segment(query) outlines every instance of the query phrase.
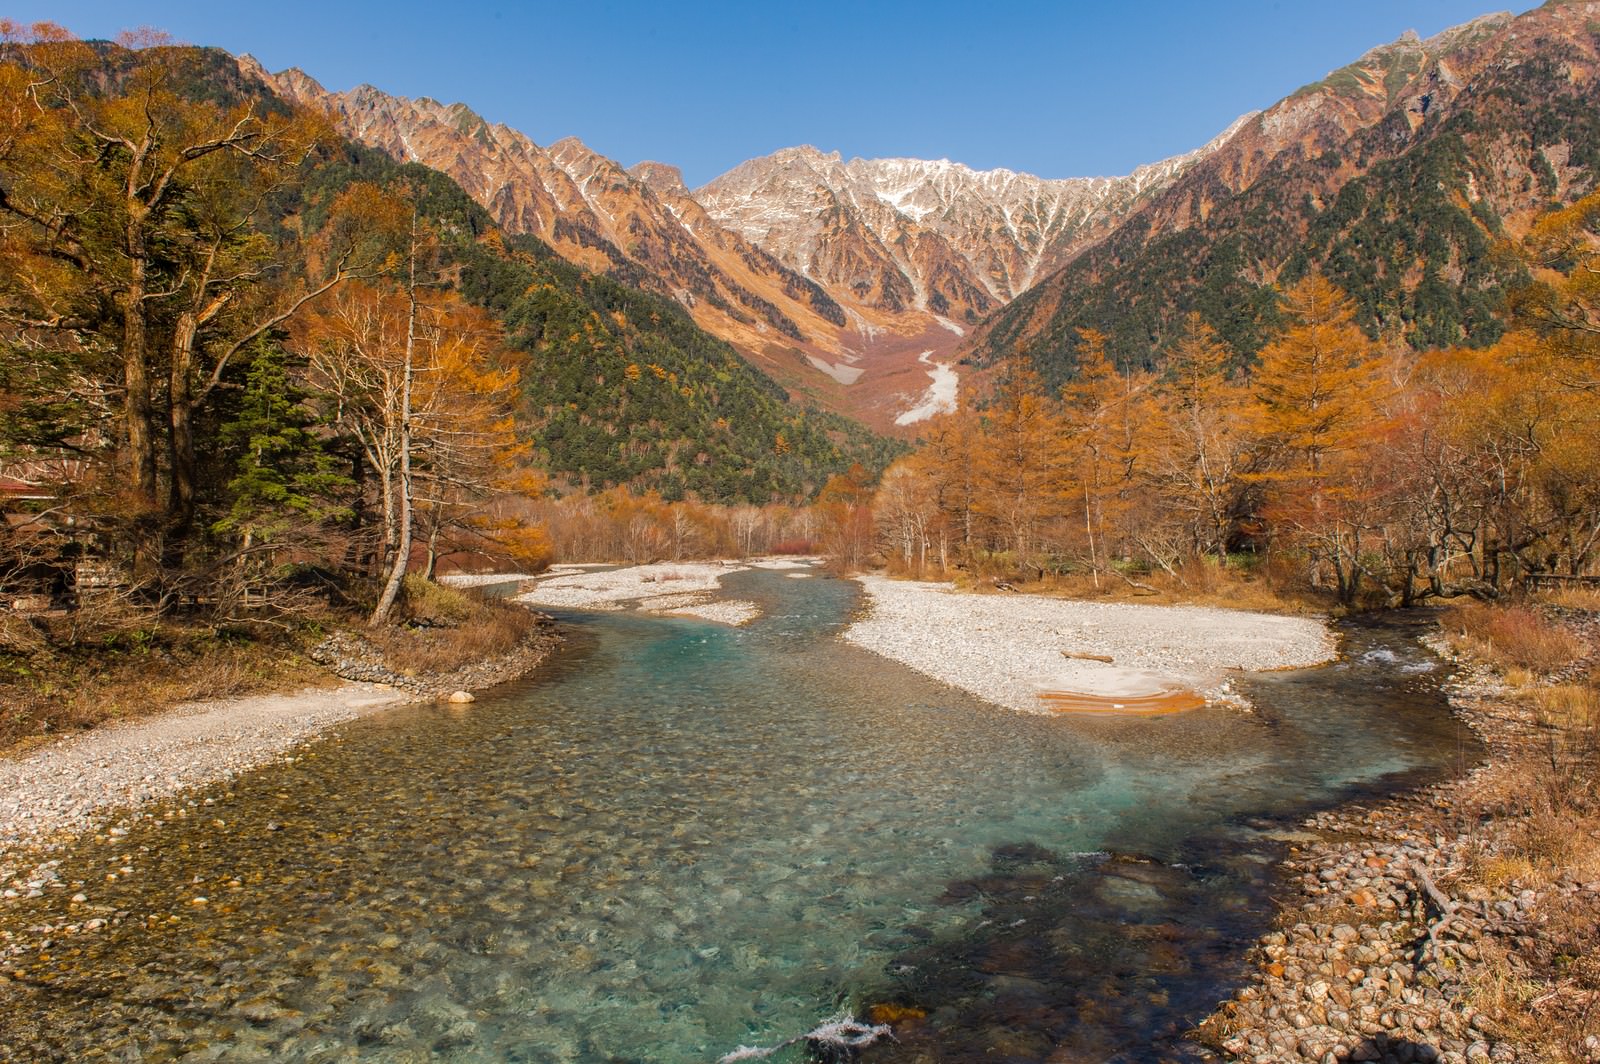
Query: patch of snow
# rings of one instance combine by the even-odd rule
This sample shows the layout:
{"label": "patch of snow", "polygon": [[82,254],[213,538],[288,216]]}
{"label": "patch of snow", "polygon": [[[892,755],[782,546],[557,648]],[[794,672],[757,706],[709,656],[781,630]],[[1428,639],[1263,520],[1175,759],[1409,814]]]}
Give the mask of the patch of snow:
{"label": "patch of snow", "polygon": [[934,367],[928,371],[932,382],[916,405],[899,415],[894,424],[902,426],[913,424],[943,413],[956,412],[959,377],[951,363],[931,362],[933,352],[929,350],[919,355],[919,362]]}
{"label": "patch of snow", "polygon": [[864,372],[864,368],[832,363],[813,355],[806,355],[807,359],[814,367],[842,385],[848,386],[854,384]]}
{"label": "patch of snow", "polygon": [[915,222],[920,223],[924,217],[932,211],[931,207],[922,206],[908,201],[918,190],[917,186],[913,185],[886,192],[879,189],[876,193],[878,199],[897,213],[910,219]]}
{"label": "patch of snow", "polygon": [[950,319],[939,315],[934,315],[937,322],[943,327],[959,337],[965,337],[965,329],[961,326]]}

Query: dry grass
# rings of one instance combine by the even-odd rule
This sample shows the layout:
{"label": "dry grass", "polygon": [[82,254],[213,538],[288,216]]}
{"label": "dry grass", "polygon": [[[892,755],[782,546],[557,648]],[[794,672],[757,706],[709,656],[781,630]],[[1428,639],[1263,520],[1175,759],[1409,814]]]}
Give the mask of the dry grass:
{"label": "dry grass", "polygon": [[410,577],[405,586],[406,625],[366,634],[380,651],[391,669],[406,676],[445,672],[514,651],[536,624],[532,612],[515,604],[487,597],[474,590],[449,587]]}
{"label": "dry grass", "polygon": [[[1206,559],[1191,559],[1171,573],[1159,569],[1134,573],[1077,571],[1030,580],[1015,576],[1006,580],[1020,591],[1079,600],[1157,604],[1183,604],[1297,615],[1325,612],[1329,603],[1312,595],[1283,590],[1294,585],[1277,581],[1264,571],[1232,564],[1224,566]],[[991,589],[996,578],[978,575],[959,580],[975,590]]]}
{"label": "dry grass", "polygon": [[[1550,720],[1513,770],[1504,774],[1496,791],[1475,796],[1497,822],[1495,847],[1478,861],[1476,877],[1487,885],[1543,885],[1569,875],[1585,882],[1600,880],[1600,730],[1592,720],[1573,722]],[[1590,688],[1580,698],[1592,703],[1597,693]]]}
{"label": "dry grass", "polygon": [[1580,588],[1568,588],[1554,591],[1542,592],[1539,596],[1540,601],[1569,609],[1595,613],[1600,613],[1600,589]]}
{"label": "dry grass", "polygon": [[1495,786],[1474,792],[1471,808],[1457,811],[1483,823],[1484,849],[1468,872],[1469,880],[1502,891],[1542,889],[1536,933],[1521,942],[1484,943],[1485,966],[1473,985],[1473,1004],[1493,1017],[1504,1035],[1536,1048],[1542,1060],[1573,1063],[1591,1060],[1584,1040],[1600,1036],[1600,956],[1592,945],[1600,939],[1600,904],[1558,889],[1559,884],[1600,882],[1600,678],[1589,668],[1598,650],[1584,634],[1587,622],[1569,623],[1529,607],[1473,605],[1450,610],[1445,627],[1460,647],[1498,668],[1509,698],[1523,706],[1537,727],[1534,739],[1514,762],[1495,775]]}
{"label": "dry grass", "polygon": [[1529,607],[1493,605],[1474,602],[1452,606],[1441,622],[1445,630],[1474,656],[1502,669],[1519,668],[1538,675],[1548,675],[1566,667],[1583,657],[1587,649],[1583,641],[1567,628]]}
{"label": "dry grass", "polygon": [[1600,722],[1600,691],[1592,681],[1587,683],[1567,683],[1535,686],[1528,690],[1527,695],[1541,724],[1558,729],[1582,731]]}
{"label": "dry grass", "polygon": [[158,712],[181,702],[239,696],[279,687],[325,681],[327,675],[303,655],[303,640],[292,633],[253,631],[147,620],[137,625],[108,625],[88,632],[64,628],[63,623],[10,617],[0,624],[0,751],[63,733]]}
{"label": "dry grass", "polygon": [[1592,944],[1600,940],[1600,908],[1592,901],[1549,888],[1564,878],[1590,883],[1600,878],[1600,818],[1576,815],[1570,808],[1532,796],[1535,804],[1509,823],[1510,851],[1478,862],[1470,877],[1501,892],[1531,888],[1545,891],[1537,911],[1537,930],[1525,941],[1482,939],[1479,944],[1483,960],[1471,983],[1471,1004],[1494,1019],[1500,1034],[1537,1050],[1539,1059],[1558,1064],[1576,1064],[1594,1059],[1584,1053],[1585,1038],[1600,1037],[1600,958]]}
{"label": "dry grass", "polygon": [[1538,1049],[1540,1059],[1556,1064],[1580,1064],[1594,1059],[1585,1048],[1585,1040],[1600,1036],[1600,959],[1592,945],[1600,932],[1592,906],[1561,896],[1541,906],[1539,931],[1533,951],[1518,951],[1516,963],[1509,945],[1486,938],[1480,943],[1484,964],[1475,971],[1470,990],[1473,1006],[1493,1019],[1500,1036]]}
{"label": "dry grass", "polygon": [[1517,884],[1530,884],[1543,879],[1540,867],[1525,855],[1486,855],[1479,859],[1476,869],[1476,878],[1483,884],[1492,889],[1509,888]]}
{"label": "dry grass", "polygon": [[[183,702],[232,697],[338,680],[307,657],[308,649],[332,627],[351,623],[351,616],[327,614],[295,629],[259,625],[248,628],[154,620],[138,614],[89,616],[90,610],[77,615],[27,618],[0,611],[0,752],[108,722],[156,713]],[[409,577],[404,601],[406,625],[367,634],[394,671],[409,675],[446,672],[512,651],[536,623],[534,615],[522,607]]]}

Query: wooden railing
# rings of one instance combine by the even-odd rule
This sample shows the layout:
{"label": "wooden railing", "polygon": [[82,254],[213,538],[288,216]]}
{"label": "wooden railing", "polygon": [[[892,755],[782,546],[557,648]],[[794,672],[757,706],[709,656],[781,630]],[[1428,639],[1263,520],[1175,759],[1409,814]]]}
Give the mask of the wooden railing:
{"label": "wooden railing", "polygon": [[1555,589],[1575,587],[1600,587],[1600,575],[1579,575],[1548,573],[1527,574],[1524,580],[1526,588],[1531,591],[1543,589]]}

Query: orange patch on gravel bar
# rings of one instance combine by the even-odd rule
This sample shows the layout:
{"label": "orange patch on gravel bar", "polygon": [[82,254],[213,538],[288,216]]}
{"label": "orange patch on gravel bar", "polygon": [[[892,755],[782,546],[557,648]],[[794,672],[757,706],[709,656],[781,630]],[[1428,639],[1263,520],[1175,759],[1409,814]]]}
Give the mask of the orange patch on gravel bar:
{"label": "orange patch on gravel bar", "polygon": [[1194,691],[1178,688],[1146,695],[1122,696],[1104,696],[1062,691],[1042,691],[1038,697],[1051,711],[1059,713],[1094,713],[1144,715],[1158,715],[1185,711],[1205,706],[1206,699]]}

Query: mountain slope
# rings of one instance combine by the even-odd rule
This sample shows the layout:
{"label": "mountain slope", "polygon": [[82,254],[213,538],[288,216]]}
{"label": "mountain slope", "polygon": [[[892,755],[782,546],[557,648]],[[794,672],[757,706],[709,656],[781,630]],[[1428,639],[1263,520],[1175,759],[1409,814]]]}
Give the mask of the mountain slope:
{"label": "mountain slope", "polygon": [[1493,311],[1522,268],[1501,250],[1506,236],[1551,202],[1567,202],[1593,187],[1600,170],[1600,113],[1593,107],[1600,71],[1600,3],[1549,4],[1519,17],[1493,14],[1422,41],[1411,33],[1288,97],[1241,127],[1228,141],[1151,199],[1130,221],[985,323],[965,351],[970,360],[984,364],[1017,354],[1032,359],[1052,381],[1072,372],[1077,328],[1094,327],[1110,334],[1113,352],[1124,362],[1156,362],[1184,314],[1197,309],[1238,351],[1252,353],[1275,322],[1274,282],[1292,282],[1311,269],[1321,269],[1359,300],[1368,331],[1424,346],[1492,342],[1500,328]]}
{"label": "mountain slope", "polygon": [[765,501],[805,497],[833,475],[858,464],[876,472],[896,453],[896,445],[837,415],[800,408],[778,384],[740,357],[728,344],[702,331],[676,302],[576,267],[533,236],[510,236],[450,177],[419,164],[398,162],[383,151],[350,142],[336,145],[309,171],[305,186],[283,210],[314,216],[354,181],[392,188],[407,184],[420,190],[419,209],[444,233],[449,275],[466,299],[484,307],[505,323],[510,342],[530,356],[522,381],[524,400],[522,427],[533,439],[551,473],[595,488],[621,484],[676,499],[691,493],[710,501]]}
{"label": "mountain slope", "polygon": [[1222,140],[1123,177],[1049,181],[1005,170],[981,172],[944,161],[838,159],[804,147],[747,163],[692,194],[669,165],[643,162],[629,171],[570,137],[544,148],[506,126],[488,123],[463,105],[390,96],[369,86],[331,93],[297,69],[271,75],[247,56],[240,65],[288,99],[327,114],[341,132],[400,161],[417,161],[455,178],[509,233],[536,235],[569,261],[676,300],[704,327],[805,398],[885,428],[939,407],[932,382],[952,372],[945,361],[973,324],[1055,269],[1204,157]]}
{"label": "mountain slope", "polygon": [[418,162],[453,177],[511,235],[535,235],[568,261],[675,300],[706,330],[731,343],[753,363],[808,400],[887,426],[921,387],[916,358],[921,351],[952,349],[957,338],[925,312],[902,313],[871,307],[844,308],[824,288],[749,241],[712,221],[669,167],[646,163],[631,172],[570,137],[544,148],[515,130],[487,122],[463,105],[391,96],[369,86],[332,93],[297,69],[271,74],[246,55],[239,66],[291,101],[326,114],[342,134],[402,162]]}
{"label": "mountain slope", "polygon": [[945,161],[843,159],[805,146],[749,161],[692,193],[672,166],[646,162],[627,170],[570,138],[544,148],[457,105],[391,97],[368,87],[332,94],[295,70],[273,75],[240,60],[287,97],[327,113],[344,133],[399,160],[415,160],[452,176],[511,234],[535,235],[567,260],[668,298],[799,397],[883,428],[910,423],[946,405],[957,359],[986,366],[1016,351],[1034,359],[1052,380],[1070,374],[1078,327],[1094,326],[1109,334],[1121,360],[1156,361],[1183,313],[1197,308],[1243,353],[1254,351],[1275,321],[1274,283],[1321,267],[1361,300],[1369,328],[1425,345],[1492,340],[1495,302],[1519,272],[1494,251],[1504,224],[1589,187],[1596,3],[1547,4],[1525,16],[1489,15],[1424,41],[1410,33],[1232,126],[1199,150],[1113,178],[1046,180],[1005,170],[979,171]]}

